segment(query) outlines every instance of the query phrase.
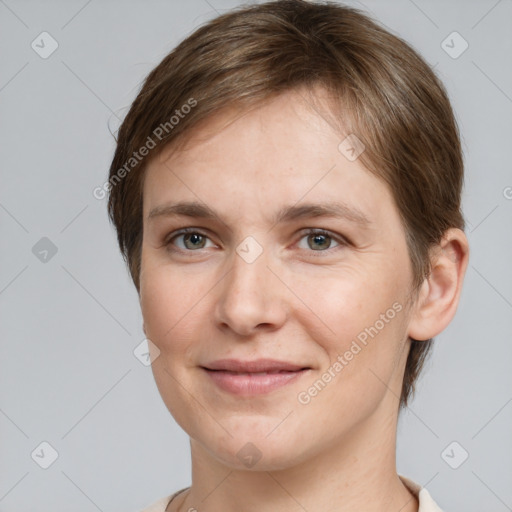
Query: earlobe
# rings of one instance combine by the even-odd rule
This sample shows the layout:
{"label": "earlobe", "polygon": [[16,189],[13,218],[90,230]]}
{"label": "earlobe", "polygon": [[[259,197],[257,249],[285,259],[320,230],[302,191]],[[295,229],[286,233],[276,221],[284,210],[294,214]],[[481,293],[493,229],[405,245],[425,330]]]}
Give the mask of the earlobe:
{"label": "earlobe", "polygon": [[422,284],[410,321],[408,335],[414,340],[427,340],[436,336],[445,329],[454,316],[458,305],[469,257],[469,247],[467,239],[463,231],[456,228],[450,228],[445,233],[439,245],[433,248],[431,252],[431,271]]}

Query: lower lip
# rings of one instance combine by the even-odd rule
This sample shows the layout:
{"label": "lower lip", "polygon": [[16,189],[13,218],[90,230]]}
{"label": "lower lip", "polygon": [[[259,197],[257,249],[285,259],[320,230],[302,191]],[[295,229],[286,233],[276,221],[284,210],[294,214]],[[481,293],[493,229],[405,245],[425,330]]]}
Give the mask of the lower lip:
{"label": "lower lip", "polygon": [[309,369],[291,372],[275,373],[264,375],[254,375],[248,374],[244,375],[236,374],[225,371],[217,370],[217,371],[205,369],[206,372],[217,386],[226,391],[236,395],[256,395],[268,393],[274,390],[284,386],[296,380],[301,376],[307,373]]}

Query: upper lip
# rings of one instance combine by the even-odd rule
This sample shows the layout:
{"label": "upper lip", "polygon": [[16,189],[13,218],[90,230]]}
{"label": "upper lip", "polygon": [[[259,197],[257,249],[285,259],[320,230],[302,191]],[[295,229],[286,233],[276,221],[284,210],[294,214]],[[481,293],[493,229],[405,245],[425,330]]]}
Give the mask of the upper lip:
{"label": "upper lip", "polygon": [[253,372],[286,371],[296,371],[308,368],[307,366],[288,362],[271,359],[262,359],[264,358],[250,361],[246,361],[235,359],[223,359],[214,361],[203,366],[204,368],[212,370],[221,370],[237,372],[244,372],[249,373]]}

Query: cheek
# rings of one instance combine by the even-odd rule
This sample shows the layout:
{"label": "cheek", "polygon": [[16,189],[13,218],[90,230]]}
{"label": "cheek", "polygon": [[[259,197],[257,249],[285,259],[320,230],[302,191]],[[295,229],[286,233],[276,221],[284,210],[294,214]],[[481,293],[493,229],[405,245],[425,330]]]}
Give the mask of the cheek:
{"label": "cheek", "polygon": [[157,263],[152,265],[146,260],[140,283],[140,304],[147,337],[157,346],[162,356],[158,361],[161,365],[164,360],[167,368],[175,374],[183,374],[203,353],[209,344],[204,342],[208,335],[212,315],[211,296],[215,279],[209,284],[208,277],[194,270],[181,267]]}
{"label": "cheek", "polygon": [[[316,331],[312,324],[308,326],[310,337],[321,347],[324,354],[319,372],[304,387],[299,400],[310,400],[313,404],[310,410],[316,415],[329,418],[341,411],[355,419],[363,417],[371,413],[383,398],[388,385],[392,386],[393,375],[403,347],[406,321],[406,309],[401,299],[402,287],[397,281],[392,286],[384,280],[366,280],[352,275],[352,279],[325,280],[322,294],[318,289],[307,297],[309,305],[322,321],[316,320]],[[302,318],[306,319],[308,312],[304,309]],[[309,314],[309,319],[315,315]]]}
{"label": "cheek", "polygon": [[186,322],[187,317],[191,312],[194,299],[191,293],[193,286],[183,286],[183,278],[168,268],[147,265],[141,274],[140,287],[140,304],[147,336],[162,351],[168,350],[171,346],[175,346],[176,334]]}
{"label": "cheek", "polygon": [[402,285],[396,276],[390,276],[383,270],[379,272],[372,272],[367,269],[350,270],[343,269],[321,276],[316,276],[314,280],[307,276],[294,285],[294,291],[307,307],[302,307],[302,321],[309,321],[327,335],[324,337],[329,344],[338,345],[342,339],[347,342],[351,336],[355,336],[366,328],[372,326],[395,302],[399,302],[402,291]]}
{"label": "cheek", "polygon": [[321,372],[329,372],[324,379],[331,379],[334,384],[324,396],[327,401],[333,400],[351,407],[354,400],[365,401],[370,405],[379,399],[384,389],[377,376],[387,382],[391,376],[401,353],[405,333],[406,309],[402,299],[407,288],[406,275],[401,275],[395,270],[398,266],[377,265],[373,272],[368,269],[333,273],[314,280],[316,286],[311,286],[311,279],[305,279],[294,289],[312,311],[302,307],[301,322],[312,338],[324,351]]}
{"label": "cheek", "polygon": [[[160,353],[151,366],[156,385],[169,411],[180,426],[187,432],[193,432],[196,427],[196,418],[201,417],[204,411],[200,410],[196,402],[189,393],[183,391],[182,383],[187,389],[191,387],[188,361],[193,359],[191,351],[196,349],[193,341],[198,339],[198,333],[193,331],[201,325],[197,320],[197,315],[201,314],[199,298],[192,292],[199,289],[200,283],[185,278],[183,272],[173,271],[168,267],[146,265],[140,279],[140,304],[147,336],[158,349]],[[183,286],[186,280],[187,286]]]}
{"label": "cheek", "polygon": [[145,270],[141,276],[140,285],[140,304],[147,335],[152,341],[157,342],[162,336],[165,331],[172,327],[172,318],[169,317],[169,312],[174,311],[173,296],[163,280],[159,279],[158,272]]}

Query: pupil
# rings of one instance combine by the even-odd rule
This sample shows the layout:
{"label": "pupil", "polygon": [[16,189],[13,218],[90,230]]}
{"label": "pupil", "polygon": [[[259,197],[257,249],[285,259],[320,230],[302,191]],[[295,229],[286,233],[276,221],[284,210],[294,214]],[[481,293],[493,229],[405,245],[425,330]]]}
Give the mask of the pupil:
{"label": "pupil", "polygon": [[194,247],[196,248],[202,246],[200,245],[201,243],[202,235],[198,234],[190,234],[185,237],[185,243],[187,246],[187,242],[191,242],[194,249]]}
{"label": "pupil", "polygon": [[312,235],[313,242],[314,244],[318,244],[317,247],[312,249],[317,249],[319,244],[321,247],[319,248],[324,248],[329,246],[328,239],[329,237],[325,236],[327,235],[323,235],[315,234],[317,235]]}

